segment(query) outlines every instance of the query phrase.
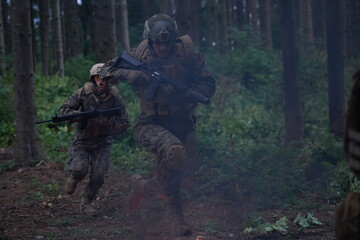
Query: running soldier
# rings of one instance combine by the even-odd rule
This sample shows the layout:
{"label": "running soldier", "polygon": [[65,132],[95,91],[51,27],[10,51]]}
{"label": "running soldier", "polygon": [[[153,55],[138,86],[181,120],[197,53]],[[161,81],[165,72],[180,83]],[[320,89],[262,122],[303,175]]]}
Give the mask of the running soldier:
{"label": "running soldier", "polygon": [[97,209],[91,204],[104,182],[104,178],[109,166],[109,157],[110,147],[113,141],[113,137],[124,132],[129,126],[128,116],[126,110],[124,102],[119,93],[117,88],[107,83],[107,81],[99,77],[99,71],[104,64],[98,63],[93,66],[90,71],[90,81],[71,95],[58,110],[58,116],[73,114],[86,111],[103,110],[119,107],[121,109],[109,114],[102,114],[94,118],[88,119],[81,117],[77,117],[72,121],[77,122],[77,131],[74,137],[69,151],[70,155],[66,165],[68,171],[70,175],[66,183],[64,190],[67,194],[73,194],[79,181],[83,180],[89,174],[87,185],[81,195],[80,208],[81,213],[91,216],[99,215]]}
{"label": "running soldier", "polygon": [[[139,96],[141,112],[134,129],[137,140],[145,149],[155,154],[156,158],[156,175],[150,179],[145,179],[139,175],[132,176],[132,190],[130,194],[129,211],[137,210],[142,200],[150,196],[160,197],[166,200],[167,206],[176,223],[175,235],[184,236],[192,234],[192,230],[185,220],[181,204],[181,196],[180,191],[183,175],[189,164],[193,162],[196,152],[195,147],[196,143],[195,128],[196,119],[194,113],[198,103],[182,91],[177,90],[171,84],[163,83],[158,86],[152,99],[147,98],[147,92],[152,85],[150,77],[139,71],[122,69],[115,66],[117,58],[106,63],[99,73],[102,78],[109,77],[118,81],[128,81],[133,85]],[[124,52],[140,62],[154,66],[172,78],[184,84],[186,88],[207,98],[212,97],[215,92],[215,81],[209,72],[202,54],[194,50],[192,39],[187,35],[177,37],[177,24],[172,18],[164,14],[157,14],[148,19],[144,25],[143,40],[135,49],[128,49]]]}

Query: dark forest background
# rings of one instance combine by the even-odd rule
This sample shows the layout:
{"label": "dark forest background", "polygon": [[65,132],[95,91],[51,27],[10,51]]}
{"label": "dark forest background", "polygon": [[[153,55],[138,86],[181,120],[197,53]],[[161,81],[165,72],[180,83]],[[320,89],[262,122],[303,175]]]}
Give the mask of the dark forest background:
{"label": "dark forest background", "polygon": [[[50,119],[65,99],[87,81],[90,67],[94,64],[112,59],[125,48],[134,47],[141,41],[144,21],[155,13],[162,12],[171,15],[178,22],[179,34],[188,34],[193,38],[196,48],[205,54],[209,66],[217,82],[217,92],[207,107],[202,105],[197,109],[198,127],[199,167],[195,173],[199,186],[191,192],[187,192],[188,196],[205,195],[216,191],[227,199],[236,200],[251,196],[258,196],[254,199],[261,207],[299,204],[298,195],[312,197],[319,194],[330,201],[339,201],[350,191],[360,191],[360,184],[348,169],[343,153],[342,139],[347,100],[352,83],[352,76],[360,66],[360,0],[178,0],[172,1],[128,0],[51,0],[1,0],[0,19],[0,147],[11,155],[10,159],[0,161],[0,171],[7,171],[18,166],[35,165],[40,162],[51,163],[64,163],[67,157],[67,148],[74,129],[64,123],[35,125],[35,121]],[[137,172],[148,174],[151,170],[151,156],[136,145],[131,129],[118,138],[112,148],[111,162],[113,167],[130,173]],[[132,123],[138,114],[138,99],[128,84],[120,83],[119,89],[126,102]]]}

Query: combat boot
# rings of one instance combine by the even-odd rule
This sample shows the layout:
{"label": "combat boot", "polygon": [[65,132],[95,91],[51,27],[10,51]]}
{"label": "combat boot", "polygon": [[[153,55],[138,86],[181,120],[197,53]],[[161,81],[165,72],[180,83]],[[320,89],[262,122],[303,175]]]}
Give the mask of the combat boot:
{"label": "combat boot", "polygon": [[139,207],[142,201],[152,196],[163,199],[168,199],[165,195],[161,190],[161,189],[160,185],[158,181],[154,179],[146,180],[140,175],[136,174],[131,177],[131,191],[129,197],[129,203],[128,210],[131,212],[136,211]]}
{"label": "combat boot", "polygon": [[71,178],[68,178],[64,188],[65,193],[69,194],[69,195],[73,194],[76,188],[78,181],[70,177]]}
{"label": "combat boot", "polygon": [[81,198],[80,205],[80,210],[81,214],[88,215],[86,216],[96,217],[98,215],[98,211],[97,210],[91,203],[89,199],[85,198]]}
{"label": "combat boot", "polygon": [[167,201],[168,213],[174,220],[174,232],[176,236],[188,236],[192,234],[192,231],[190,227],[186,222],[185,219],[181,205],[181,201],[179,195],[178,197],[172,196]]}
{"label": "combat boot", "polygon": [[145,190],[145,186],[147,182],[142,176],[138,174],[134,174],[131,178],[131,191],[129,197],[129,204],[128,209],[130,212],[134,212],[135,211],[139,208],[141,201],[151,196],[151,195],[146,192]]}

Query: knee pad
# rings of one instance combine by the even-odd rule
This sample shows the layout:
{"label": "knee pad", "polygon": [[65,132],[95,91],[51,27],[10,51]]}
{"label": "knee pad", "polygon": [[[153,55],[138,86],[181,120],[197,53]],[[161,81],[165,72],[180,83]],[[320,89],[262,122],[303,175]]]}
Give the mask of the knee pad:
{"label": "knee pad", "polygon": [[186,151],[184,146],[180,144],[173,144],[175,145],[171,145],[167,148],[166,155],[166,159],[168,168],[179,171],[185,170],[186,165],[187,161],[187,156]]}

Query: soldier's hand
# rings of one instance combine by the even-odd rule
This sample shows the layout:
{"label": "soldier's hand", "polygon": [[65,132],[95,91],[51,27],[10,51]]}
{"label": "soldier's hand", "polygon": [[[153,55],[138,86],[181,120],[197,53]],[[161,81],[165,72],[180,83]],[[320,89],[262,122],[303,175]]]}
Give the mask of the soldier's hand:
{"label": "soldier's hand", "polygon": [[150,79],[147,75],[140,71],[134,70],[130,70],[127,77],[131,83],[139,82],[140,81],[150,81]]}

